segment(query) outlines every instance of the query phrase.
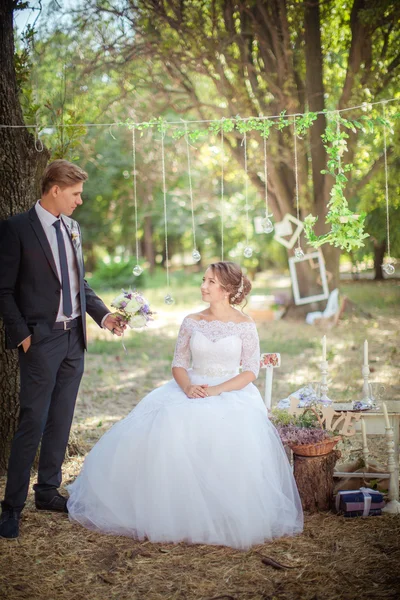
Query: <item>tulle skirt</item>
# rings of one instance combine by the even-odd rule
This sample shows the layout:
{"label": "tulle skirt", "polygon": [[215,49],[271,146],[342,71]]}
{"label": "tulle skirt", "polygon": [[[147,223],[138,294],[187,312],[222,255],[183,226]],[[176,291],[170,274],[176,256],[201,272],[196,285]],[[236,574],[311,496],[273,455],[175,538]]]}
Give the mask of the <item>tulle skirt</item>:
{"label": "tulle skirt", "polygon": [[[260,392],[252,383],[241,390],[202,399],[189,399],[173,380],[149,393],[127,417],[113,426],[96,444],[86,458],[81,474],[68,488],[69,495],[68,506],[70,519],[90,529],[157,542],[180,542],[223,545],[245,549],[276,537],[297,534],[303,530],[303,516],[300,500],[289,462],[276,430],[270,422]],[[228,378],[206,378],[189,371],[192,382],[215,385]]]}

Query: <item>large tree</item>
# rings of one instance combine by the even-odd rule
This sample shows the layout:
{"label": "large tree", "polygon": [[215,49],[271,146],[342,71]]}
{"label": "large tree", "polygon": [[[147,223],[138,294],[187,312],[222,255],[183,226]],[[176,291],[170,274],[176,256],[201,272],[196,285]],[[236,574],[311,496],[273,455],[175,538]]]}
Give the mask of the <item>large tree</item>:
{"label": "large tree", "polygon": [[[0,124],[9,126],[0,128],[0,221],[30,208],[38,196],[38,181],[48,159],[48,152],[44,149],[39,153],[36,148],[34,135],[25,127],[18,95],[18,88],[14,61],[15,57],[13,21],[13,14],[19,3],[14,0],[3,0],[0,5]],[[5,338],[3,325],[0,321],[0,445],[0,472],[6,468],[10,442],[15,430],[19,409],[18,403],[19,377],[17,351],[5,351]]]}
{"label": "large tree", "polygon": [[[340,109],[391,94],[395,83],[399,78],[400,56],[400,38],[396,24],[400,16],[400,4],[395,0],[354,0],[345,8],[340,0],[242,0],[121,0],[115,3],[104,0],[88,0],[74,25],[82,37],[94,26],[97,34],[92,48],[97,59],[88,65],[89,70],[103,64],[112,64],[122,70],[133,61],[141,59],[150,72],[146,85],[163,92],[184,113],[206,119],[239,115],[243,116],[278,115],[284,111],[288,114]],[[327,125],[325,114],[320,114],[298,145],[301,212],[304,217],[309,211],[318,217],[316,229],[318,235],[326,231],[325,219],[332,182],[331,175],[322,173],[328,157],[320,139]],[[292,132],[287,128],[280,131],[274,128],[269,141],[269,195],[271,209],[277,221],[286,213],[295,214],[295,180]],[[248,163],[251,182],[263,193],[263,172],[259,161],[260,149]],[[327,244],[323,249],[328,268],[333,274],[333,286],[338,282],[339,251]],[[243,167],[244,161],[241,135],[236,131],[225,137],[233,155]],[[350,133],[346,162],[352,161],[356,153],[359,136]],[[254,141],[261,139],[254,134]]]}

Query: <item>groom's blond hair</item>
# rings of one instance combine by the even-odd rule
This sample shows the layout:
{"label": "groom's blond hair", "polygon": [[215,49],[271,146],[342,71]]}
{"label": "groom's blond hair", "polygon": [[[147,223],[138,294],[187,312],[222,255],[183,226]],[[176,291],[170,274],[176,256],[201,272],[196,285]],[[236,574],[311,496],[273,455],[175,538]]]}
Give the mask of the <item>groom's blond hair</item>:
{"label": "groom's blond hair", "polygon": [[42,195],[46,194],[55,184],[62,188],[70,187],[80,182],[86,181],[88,178],[88,174],[78,166],[64,159],[57,159],[49,164],[44,171],[41,182],[41,191]]}

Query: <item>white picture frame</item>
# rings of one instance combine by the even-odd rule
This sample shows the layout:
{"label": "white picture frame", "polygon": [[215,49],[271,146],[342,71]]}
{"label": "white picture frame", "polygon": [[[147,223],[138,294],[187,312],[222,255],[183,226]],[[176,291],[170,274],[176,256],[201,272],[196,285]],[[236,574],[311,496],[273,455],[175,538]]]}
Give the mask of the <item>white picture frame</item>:
{"label": "white picture frame", "polygon": [[[287,213],[281,222],[275,224],[275,232],[274,239],[279,243],[289,249],[292,249],[302,232],[304,228],[304,223],[289,213]],[[292,231],[292,223],[297,227],[289,239],[285,239],[282,235],[289,235]]]}
{"label": "white picture frame", "polygon": [[[320,250],[307,254],[300,258],[294,256],[289,258],[289,266],[292,283],[293,294],[295,303],[297,305],[302,305],[323,300],[327,300],[329,296],[329,289],[327,279],[324,259],[321,251]],[[321,281],[322,293],[306,297],[301,297],[300,294],[297,276],[296,264],[303,262],[312,261],[315,259],[319,267],[319,277]]]}

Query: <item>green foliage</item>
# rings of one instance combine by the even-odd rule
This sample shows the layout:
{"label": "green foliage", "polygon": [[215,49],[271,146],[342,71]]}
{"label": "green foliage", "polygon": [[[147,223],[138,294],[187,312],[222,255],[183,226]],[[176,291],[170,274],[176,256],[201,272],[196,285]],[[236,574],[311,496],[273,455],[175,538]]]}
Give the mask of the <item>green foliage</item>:
{"label": "green foliage", "polygon": [[286,410],[275,408],[271,411],[272,413],[272,420],[275,425],[279,425],[283,426],[292,425],[299,427],[306,428],[311,428],[318,427],[318,421],[316,415],[311,411],[305,411],[299,415],[295,415],[291,414]]}
{"label": "green foliage", "polygon": [[132,276],[132,271],[136,263],[136,261],[133,257],[127,261],[117,261],[112,260],[108,263],[101,261],[98,264],[95,274],[91,277],[90,281],[94,288],[99,289],[112,289],[132,287],[137,287],[142,289],[146,286],[148,275],[145,270],[139,277]]}
{"label": "green foliage", "polygon": [[[297,113],[308,110],[303,104],[305,77],[305,44],[303,15],[295,1],[286,2],[290,53],[286,53],[283,79],[266,62],[268,41],[251,14],[259,9],[257,3],[236,7],[234,14],[217,4],[195,0],[163,4],[139,2],[138,10],[127,0],[118,3],[128,20],[119,21],[120,12],[109,5],[103,13],[103,3],[85,1],[85,20],[76,13],[70,31],[56,27],[37,33],[34,53],[17,56],[19,80],[25,99],[23,106],[26,122],[38,123],[43,142],[52,149],[52,156],[77,160],[89,173],[85,202],[79,213],[84,235],[85,251],[98,261],[107,254],[128,262],[135,253],[131,129],[139,130],[137,154],[138,230],[141,255],[145,250],[145,220],[158,261],[164,252],[163,198],[160,162],[161,135],[165,135],[168,219],[170,257],[190,256],[193,244],[184,137],[186,128],[179,121],[188,121],[188,135],[191,146],[192,180],[198,243],[204,261],[220,256],[221,242],[220,221],[221,129],[226,139],[224,171],[225,257],[241,261],[245,228],[243,166],[231,160],[230,149],[240,159],[240,141],[245,132],[248,136],[250,231],[253,258],[242,262],[253,271],[273,264],[286,265],[285,253],[271,236],[253,234],[252,219],[264,213],[263,137],[267,138],[269,156],[280,179],[282,190],[288,190],[284,211],[294,199],[293,156],[293,112],[299,141],[300,189],[301,209],[313,210],[312,177],[309,131],[318,117],[316,112]],[[328,124],[323,140],[328,159],[324,175],[332,184],[326,235],[315,235],[315,216],[306,217],[306,232],[310,243],[317,247],[327,242],[349,251],[372,251],[365,230],[379,223],[376,239],[385,237],[384,219],[368,220],[365,215],[379,205],[381,212],[384,206],[382,171],[360,190],[353,192],[382,154],[382,116],[372,104],[376,88],[387,97],[396,95],[398,77],[387,69],[395,57],[394,33],[387,27],[396,7],[388,1],[382,22],[375,13],[365,12],[366,24],[372,23],[371,63],[380,66],[372,69],[368,86],[356,73],[350,103],[363,106],[355,113],[341,113],[337,132],[335,113],[345,81],[352,36],[349,9],[336,0],[321,8],[321,29]],[[390,128],[397,117],[394,104],[387,107],[386,125],[391,136]],[[115,122],[111,129],[84,128],[83,123]],[[265,7],[272,29],[276,18],[269,4]],[[398,169],[392,168],[391,181],[398,181]],[[273,113],[280,115],[273,120],[259,116]],[[208,123],[195,123],[196,119],[216,119]],[[393,188],[391,203],[400,196]],[[32,40],[33,32],[27,34],[27,48]],[[396,137],[387,143],[396,148]],[[230,118],[220,118],[225,114],[238,115]],[[395,150],[391,159],[395,166]],[[254,114],[258,117],[239,117]]]}
{"label": "green foliage", "polygon": [[[363,115],[360,120],[345,119],[336,112],[335,120],[331,119],[328,124],[322,138],[328,156],[327,169],[322,172],[335,178],[331,191],[331,198],[328,205],[329,209],[326,218],[326,222],[331,228],[328,233],[320,236],[315,236],[314,229],[317,218],[311,215],[307,216],[304,221],[305,229],[305,234],[310,245],[317,248],[325,243],[329,243],[344,250],[351,251],[364,246],[364,239],[370,235],[365,230],[366,211],[358,215],[349,209],[347,200],[345,196],[345,191],[348,180],[345,174],[349,172],[354,168],[353,164],[343,164],[344,153],[348,151],[347,141],[350,136],[345,129],[356,133],[366,128],[369,132],[373,132],[376,126],[386,126],[388,130],[393,132],[390,121],[379,116],[373,118]],[[397,119],[397,112],[393,117]]]}

